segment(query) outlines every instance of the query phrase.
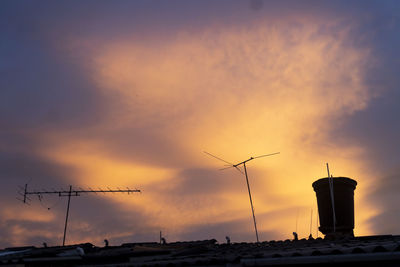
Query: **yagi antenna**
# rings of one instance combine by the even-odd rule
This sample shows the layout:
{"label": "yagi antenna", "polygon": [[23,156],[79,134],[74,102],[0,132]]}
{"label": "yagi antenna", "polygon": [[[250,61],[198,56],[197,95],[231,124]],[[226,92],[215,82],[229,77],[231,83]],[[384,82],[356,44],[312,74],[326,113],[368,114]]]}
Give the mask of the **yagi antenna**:
{"label": "yagi antenna", "polygon": [[221,161],[226,163],[225,167],[219,170],[226,170],[224,169],[234,168],[238,170],[239,172],[243,174],[243,173],[239,168],[240,165],[243,165],[244,173],[246,180],[249,197],[253,219],[256,237],[257,243],[259,243],[259,240],[257,228],[256,221],[253,204],[250,188],[247,171],[246,164],[248,162],[254,159],[280,154],[280,152],[262,155],[254,157],[250,157],[250,158],[241,162],[234,164],[231,163],[227,161],[208,152],[204,151],[204,153]]}
{"label": "yagi antenna", "polygon": [[64,228],[63,243],[64,247],[65,243],[69,214],[70,204],[71,197],[75,197],[79,196],[83,193],[96,193],[94,194],[101,193],[105,194],[108,193],[126,193],[128,194],[136,192],[142,192],[137,189],[129,189],[127,186],[127,189],[123,189],[117,188],[117,190],[113,190],[108,188],[108,186],[106,190],[100,188],[96,189],[89,188],[89,190],[85,190],[79,187],[79,190],[73,190],[72,185],[70,185],[68,190],[62,190],[64,189],[56,190],[52,190],[32,191],[28,191],[28,184],[25,184],[22,203],[28,204],[31,200],[27,195],[37,195],[40,202],[43,195],[57,195],[60,197],[68,197],[65,224]]}

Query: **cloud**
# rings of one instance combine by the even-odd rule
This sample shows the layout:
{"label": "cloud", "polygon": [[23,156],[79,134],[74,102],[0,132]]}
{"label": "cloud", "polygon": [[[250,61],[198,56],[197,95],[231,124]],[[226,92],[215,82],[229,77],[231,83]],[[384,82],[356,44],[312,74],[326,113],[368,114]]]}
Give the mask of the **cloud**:
{"label": "cloud", "polygon": [[[90,39],[83,42],[82,49],[87,51],[90,74],[100,93],[108,97],[113,108],[106,111],[104,118],[94,127],[71,131],[68,136],[54,133],[53,149],[44,151],[44,155],[59,162],[82,166],[83,173],[98,173],[95,178],[105,182],[115,169],[114,181],[124,183],[128,177],[150,176],[133,169],[162,170],[157,179],[143,178],[132,179],[145,186],[146,212],[155,221],[162,222],[171,229],[184,229],[197,221],[219,223],[228,215],[238,219],[248,214],[248,203],[245,186],[238,195],[226,186],[226,179],[215,182],[216,188],[209,188],[210,181],[222,176],[190,166],[219,167],[218,163],[202,154],[206,149],[234,163],[252,155],[281,151],[283,155],[250,164],[251,181],[257,185],[254,190],[256,206],[263,213],[292,205],[313,206],[315,199],[310,185],[318,176],[324,176],[324,159],[334,158],[334,168],[352,177],[361,174],[363,165],[357,158],[365,152],[362,146],[337,146],[328,142],[329,132],[354,113],[364,109],[377,93],[364,82],[368,67],[375,59],[367,47],[355,47],[351,40],[352,26],[338,27],[342,23],[312,18],[291,17],[287,20],[271,23],[267,20],[255,21],[249,31],[249,26],[226,27],[192,33],[182,31],[174,38],[154,40],[150,43],[144,43],[133,38],[121,37],[90,50]],[[232,194],[236,196],[230,206],[225,204]],[[359,232],[367,232],[366,227],[359,227]],[[222,215],[220,208],[222,204],[225,208]],[[147,179],[154,181],[144,184]]]}
{"label": "cloud", "polygon": [[398,190],[400,187],[400,178],[398,169],[394,169],[384,175],[377,177],[380,182],[370,188],[369,196],[371,199],[379,209],[377,216],[370,218],[369,222],[372,228],[376,230],[379,234],[388,234],[386,233],[395,234],[399,232],[397,223],[399,218],[399,210],[397,206],[399,199],[398,194]]}
{"label": "cloud", "polygon": [[[115,244],[126,242],[140,242],[147,241],[152,238],[157,239],[158,228],[154,228],[139,206],[135,207],[131,205],[129,210],[122,208],[114,202],[102,196],[92,196],[83,194],[78,197],[72,197],[71,202],[67,234],[66,240],[67,244],[91,242],[97,245],[102,245],[103,240],[106,238]],[[21,204],[17,206],[11,203],[8,208],[3,208],[0,215],[0,220],[2,239],[0,246],[6,246],[9,244],[19,245],[26,244],[38,246],[45,242],[49,245],[60,245],[62,242],[65,218],[66,206],[67,197],[49,196],[43,195],[41,202],[35,197],[31,197],[32,201],[30,206]],[[19,211],[18,215],[14,212],[17,207]]]}
{"label": "cloud", "polygon": [[[247,165],[257,218],[263,238],[274,239],[289,238],[299,209],[306,215],[315,204],[315,195],[311,187],[313,181],[325,175],[325,162],[329,161],[334,175],[351,176],[359,181],[356,193],[356,234],[368,234],[379,230],[376,221],[369,226],[364,223],[380,212],[385,205],[375,207],[368,199],[369,189],[380,180],[372,170],[373,152],[382,151],[378,162],[384,162],[383,151],[396,155],[397,141],[385,128],[396,129],[396,103],[398,79],[379,66],[388,64],[397,70],[392,50],[380,47],[397,26],[394,16],[364,17],[376,5],[371,2],[361,10],[359,4],[326,3],[317,5],[315,1],[274,3],[255,1],[257,10],[249,8],[249,2],[191,3],[177,1],[167,5],[142,2],[133,4],[128,2],[110,6],[96,1],[81,6],[42,4],[21,9],[12,5],[7,7],[7,19],[13,26],[5,27],[4,62],[0,64],[0,115],[0,165],[6,193],[2,201],[13,208],[14,189],[33,176],[32,187],[88,186],[95,187],[136,187],[142,190],[141,196],[109,195],[74,199],[69,242],[101,242],[106,237],[114,243],[153,240],[161,229],[169,240],[202,239],[217,235],[224,239],[221,228],[235,234],[235,240],[254,240],[247,189],[243,175],[235,170],[217,171],[225,164],[203,154],[205,150],[234,163],[262,154],[280,151],[280,155],[251,161]],[[18,216],[12,209],[2,210],[1,223],[4,233],[17,233],[18,239],[9,234],[2,245],[39,243],[45,240],[55,244],[60,238],[59,227],[63,224],[64,212],[62,205],[49,217],[35,201],[36,217],[28,209]],[[301,232],[307,237],[307,226]],[[381,203],[394,203],[382,198]],[[394,156],[391,164],[398,163]]]}

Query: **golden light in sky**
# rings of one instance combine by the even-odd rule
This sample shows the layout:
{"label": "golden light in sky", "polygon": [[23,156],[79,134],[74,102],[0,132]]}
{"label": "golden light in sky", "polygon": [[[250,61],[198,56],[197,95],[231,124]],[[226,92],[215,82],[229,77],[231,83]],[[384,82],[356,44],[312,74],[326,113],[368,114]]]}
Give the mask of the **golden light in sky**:
{"label": "golden light in sky", "polygon": [[[107,107],[97,122],[86,127],[65,132],[49,132],[43,135],[44,142],[48,144],[42,155],[52,161],[74,167],[76,171],[70,182],[82,186],[138,187],[144,193],[136,196],[105,196],[118,205],[126,212],[139,210],[144,214],[149,231],[163,230],[170,240],[182,240],[194,227],[218,225],[238,232],[211,232],[203,239],[230,235],[233,241],[253,241],[251,213],[244,176],[234,169],[218,171],[224,164],[206,155],[202,151],[207,151],[234,163],[254,156],[280,151],[280,155],[259,159],[249,163],[248,168],[258,226],[261,240],[290,238],[297,221],[299,237],[306,237],[309,233],[310,209],[316,214],[316,199],[311,184],[317,179],[326,176],[325,162],[329,162],[334,176],[348,176],[360,182],[355,192],[356,225],[355,235],[371,234],[366,220],[377,212],[364,198],[371,179],[371,171],[362,159],[364,151],[362,147],[331,142],[331,129],[341,124],[347,116],[366,107],[374,94],[365,83],[366,67],[375,60],[368,49],[357,47],[351,40],[352,25],[337,27],[338,21],[307,17],[300,18],[295,16],[285,20],[258,20],[250,24],[212,27],[191,31],[181,31],[171,36],[153,36],[150,42],[125,35],[97,45],[96,39],[74,40],[65,46],[80,55],[85,54],[81,61],[90,77],[98,87],[98,92],[108,99]],[[88,229],[86,237],[71,233],[70,242],[101,240],[88,225],[84,226],[76,222],[71,227]],[[116,232],[114,237],[126,234]],[[317,232],[314,223],[313,236]]]}

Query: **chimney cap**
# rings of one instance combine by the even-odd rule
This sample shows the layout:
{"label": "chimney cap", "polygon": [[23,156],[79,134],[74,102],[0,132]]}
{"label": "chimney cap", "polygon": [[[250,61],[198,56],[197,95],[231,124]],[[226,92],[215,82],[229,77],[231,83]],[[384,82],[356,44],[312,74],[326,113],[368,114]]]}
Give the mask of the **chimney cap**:
{"label": "chimney cap", "polygon": [[[357,182],[354,180],[350,178],[346,177],[332,177],[332,180],[334,184],[334,186],[341,185],[345,185],[352,186],[354,191],[355,187],[356,189]],[[329,184],[329,177],[323,177],[325,178],[321,178],[316,181],[312,183],[312,188],[313,186],[314,190],[318,190],[321,186],[324,187],[327,185],[325,184]]]}

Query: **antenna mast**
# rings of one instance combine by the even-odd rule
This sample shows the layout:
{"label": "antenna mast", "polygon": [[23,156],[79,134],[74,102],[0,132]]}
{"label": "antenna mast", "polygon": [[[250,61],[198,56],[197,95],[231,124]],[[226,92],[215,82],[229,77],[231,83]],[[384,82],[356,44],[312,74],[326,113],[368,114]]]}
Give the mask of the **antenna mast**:
{"label": "antenna mast", "polygon": [[248,162],[254,159],[260,158],[263,157],[275,155],[281,153],[279,152],[253,157],[251,157],[248,159],[244,161],[234,164],[228,162],[224,160],[209,153],[204,151],[207,154],[228,164],[227,167],[220,169],[221,170],[227,169],[232,167],[237,169],[237,170],[243,174],[243,173],[239,168],[240,165],[243,165],[244,171],[244,172],[246,179],[247,186],[251,208],[254,225],[257,243],[259,243],[259,238],[257,228],[255,215],[252,198],[250,188],[247,171],[246,164]]}
{"label": "antenna mast", "polygon": [[316,229],[317,227],[316,235],[317,239],[318,237],[319,232],[318,234],[319,231],[318,227],[319,219],[319,213],[318,206],[317,204],[317,208],[316,211],[317,209],[316,220]]}
{"label": "antenna mast", "polygon": [[25,184],[23,198],[23,203],[29,204],[30,199],[27,195],[36,195],[41,199],[42,195],[57,195],[60,197],[68,197],[65,224],[64,228],[63,241],[62,246],[65,246],[65,242],[68,222],[70,205],[71,197],[76,197],[83,193],[120,193],[125,193],[129,194],[131,193],[142,192],[137,189],[119,189],[114,190],[107,188],[107,190],[100,189],[96,190],[91,189],[87,190],[79,189],[81,190],[73,190],[71,185],[69,186],[69,190],[62,190],[56,191],[58,190],[49,191],[45,190],[41,191],[27,191],[28,184]]}
{"label": "antenna mast", "polygon": [[310,224],[310,238],[312,235],[312,221],[313,213],[313,209],[311,208]]}
{"label": "antenna mast", "polygon": [[336,231],[336,217],[335,212],[334,195],[333,182],[333,178],[330,174],[329,170],[329,166],[328,163],[326,163],[328,175],[328,178],[330,190],[331,200],[333,216],[333,228],[334,234]]}

